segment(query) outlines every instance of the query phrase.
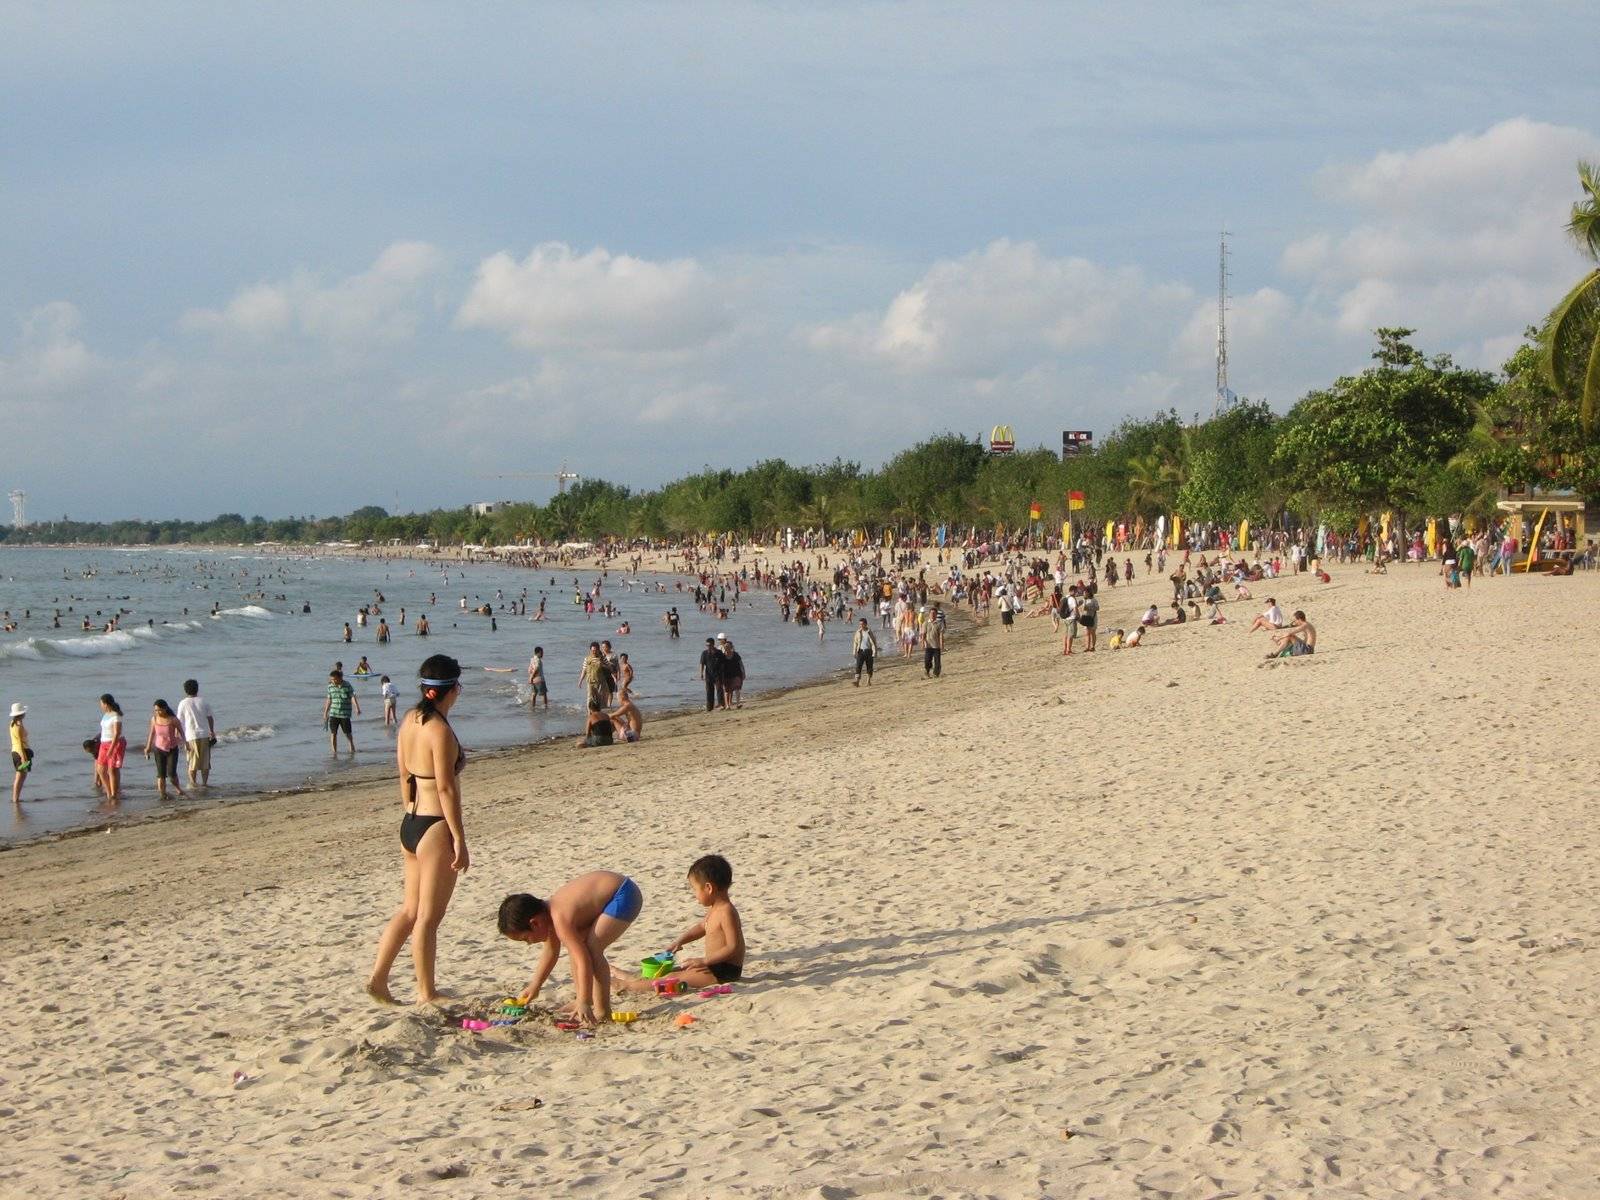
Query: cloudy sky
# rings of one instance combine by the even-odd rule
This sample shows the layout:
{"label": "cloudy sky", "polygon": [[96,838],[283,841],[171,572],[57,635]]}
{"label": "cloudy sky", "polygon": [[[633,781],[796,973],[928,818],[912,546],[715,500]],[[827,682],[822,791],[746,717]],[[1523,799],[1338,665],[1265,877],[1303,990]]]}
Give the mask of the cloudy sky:
{"label": "cloudy sky", "polygon": [[1307,389],[1365,366],[1374,326],[1410,324],[1423,348],[1492,368],[1585,268],[1561,232],[1580,157],[1600,158],[1600,91],[1589,2],[1405,4],[741,3],[62,5],[0,1],[0,488],[25,487],[33,518],[338,513],[369,503],[411,509],[506,495],[544,499],[554,482],[483,477],[560,468],[646,487],[708,464],[853,458],[871,465],[924,435],[1011,423],[1021,444],[1058,446],[1061,428],[1107,430],[1126,415],[1209,410],[1213,389],[1217,232],[1233,234],[1232,384],[1283,409]]}

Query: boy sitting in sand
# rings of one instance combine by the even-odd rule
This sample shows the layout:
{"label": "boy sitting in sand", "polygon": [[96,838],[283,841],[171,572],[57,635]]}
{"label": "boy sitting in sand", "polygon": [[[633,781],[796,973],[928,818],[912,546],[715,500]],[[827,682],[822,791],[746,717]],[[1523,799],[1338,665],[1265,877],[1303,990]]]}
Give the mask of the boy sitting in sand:
{"label": "boy sitting in sand", "polygon": [[590,1026],[610,1020],[611,973],[604,952],[629,927],[642,908],[643,895],[635,881],[614,871],[597,870],[586,873],[561,886],[545,901],[528,894],[507,895],[498,912],[498,930],[513,941],[544,944],[532,981],[518,999],[524,1004],[537,997],[558,959],[562,945],[568,950],[577,997],[571,1011],[574,1018]]}
{"label": "boy sitting in sand", "polygon": [[685,931],[670,944],[669,950],[674,953],[689,942],[705,939],[704,957],[679,961],[672,972],[654,979],[633,978],[614,971],[611,983],[620,991],[651,993],[659,982],[681,981],[690,988],[698,988],[737,981],[741,978],[746,952],[740,917],[728,894],[733,879],[731,866],[723,856],[713,854],[698,858],[688,870],[688,882],[697,902],[706,909],[705,917]]}

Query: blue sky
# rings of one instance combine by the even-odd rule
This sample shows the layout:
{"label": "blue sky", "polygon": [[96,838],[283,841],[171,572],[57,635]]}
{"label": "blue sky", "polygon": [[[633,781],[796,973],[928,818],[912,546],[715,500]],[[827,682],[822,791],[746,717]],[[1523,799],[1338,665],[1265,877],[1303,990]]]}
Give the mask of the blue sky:
{"label": "blue sky", "polygon": [[1210,407],[1217,229],[1233,232],[1233,386],[1284,408],[1307,389],[1365,365],[1373,325],[1416,325],[1421,346],[1492,367],[1584,268],[1560,231],[1578,157],[1600,157],[1600,98],[1585,5],[1433,5],[679,4],[198,5],[0,4],[0,425],[10,436],[1,485],[27,488],[34,518],[345,512],[364,503],[420,508],[506,494],[544,498],[548,484],[480,480],[491,472],[573,470],[645,487],[706,464],[882,458],[928,433],[1010,422],[1024,444],[1057,444],[1062,427],[1108,429],[1126,415]]}

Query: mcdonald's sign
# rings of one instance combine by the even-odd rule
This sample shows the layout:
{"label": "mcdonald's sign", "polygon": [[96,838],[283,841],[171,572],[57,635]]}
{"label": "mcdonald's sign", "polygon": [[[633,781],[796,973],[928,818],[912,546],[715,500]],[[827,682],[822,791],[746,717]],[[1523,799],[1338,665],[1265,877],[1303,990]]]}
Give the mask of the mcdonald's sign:
{"label": "mcdonald's sign", "polygon": [[997,425],[991,430],[989,446],[990,454],[1009,454],[1014,452],[1015,442],[1012,428],[1008,425]]}

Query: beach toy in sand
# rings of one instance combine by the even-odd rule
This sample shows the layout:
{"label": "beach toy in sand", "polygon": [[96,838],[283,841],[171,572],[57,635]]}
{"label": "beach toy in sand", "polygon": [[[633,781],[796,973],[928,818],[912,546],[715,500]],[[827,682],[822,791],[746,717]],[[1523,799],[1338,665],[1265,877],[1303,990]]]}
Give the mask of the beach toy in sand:
{"label": "beach toy in sand", "polygon": [[464,1018],[461,1022],[461,1028],[474,1031],[480,1031],[488,1029],[491,1024],[487,1021],[478,1019]]}
{"label": "beach toy in sand", "polygon": [[582,1030],[577,1033],[576,1037],[578,1041],[588,1041],[593,1039],[595,1035],[591,1032],[586,1030]]}
{"label": "beach toy in sand", "polygon": [[574,1031],[580,1029],[580,1023],[575,1021],[557,1021],[555,1024],[559,1030],[568,1031]]}
{"label": "beach toy in sand", "polygon": [[671,951],[641,959],[641,976],[650,980],[666,974],[671,970],[675,960],[675,956]]}
{"label": "beach toy in sand", "polygon": [[731,994],[733,990],[732,984],[720,984],[704,989],[699,994],[701,998],[711,998],[717,996]]}
{"label": "beach toy in sand", "polygon": [[686,1028],[695,1023],[696,1019],[691,1013],[680,1013],[675,1020],[675,1025],[680,1028]]}
{"label": "beach toy in sand", "polygon": [[525,1001],[520,997],[508,997],[501,999],[498,1003],[500,1007],[525,1007]]}
{"label": "beach toy in sand", "polygon": [[498,1027],[513,1026],[517,1024],[516,1020],[496,1020],[488,1023],[490,1027]]}
{"label": "beach toy in sand", "polygon": [[687,990],[687,985],[681,980],[655,980],[654,989],[656,995],[674,995]]}
{"label": "beach toy in sand", "polygon": [[499,1011],[508,1016],[521,1016],[525,1014],[527,1010],[525,1005],[506,1003],[500,1006]]}
{"label": "beach toy in sand", "polygon": [[623,1024],[632,1023],[637,1020],[638,1012],[612,1012],[611,1016],[612,1022]]}

